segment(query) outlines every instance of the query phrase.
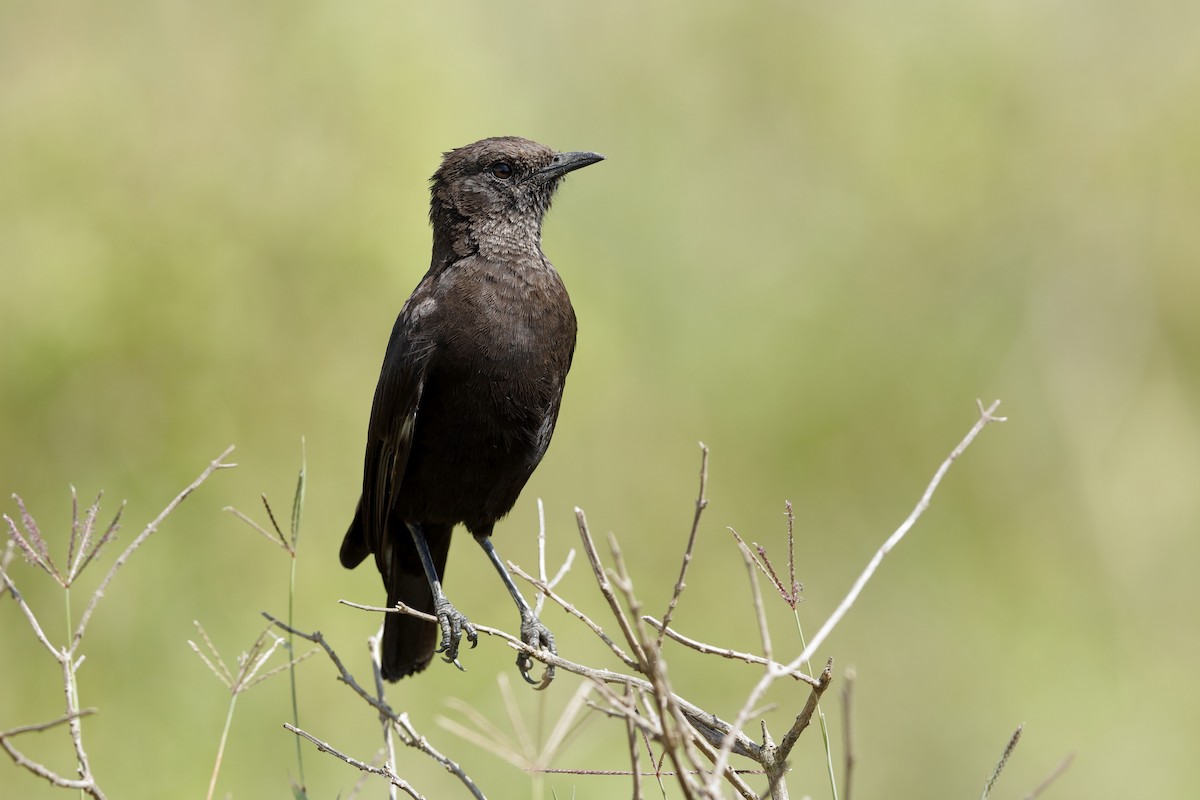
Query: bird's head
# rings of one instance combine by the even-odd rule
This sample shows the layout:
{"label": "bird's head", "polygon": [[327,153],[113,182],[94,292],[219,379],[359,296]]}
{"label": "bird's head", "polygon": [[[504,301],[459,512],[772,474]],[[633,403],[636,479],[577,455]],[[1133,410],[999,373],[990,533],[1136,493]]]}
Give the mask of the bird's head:
{"label": "bird's head", "polygon": [[542,144],[518,137],[500,137],[485,139],[447,152],[432,179],[430,217],[434,228],[435,245],[449,246],[458,258],[474,252],[499,255],[510,252],[536,250],[539,246],[542,221],[560,181],[569,172],[603,160],[603,156],[590,152],[557,152]]}

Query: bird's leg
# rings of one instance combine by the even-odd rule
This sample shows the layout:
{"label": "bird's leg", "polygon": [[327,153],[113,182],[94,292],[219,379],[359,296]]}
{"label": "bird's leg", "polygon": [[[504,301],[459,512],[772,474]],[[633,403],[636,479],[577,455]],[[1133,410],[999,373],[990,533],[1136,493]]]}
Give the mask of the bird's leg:
{"label": "bird's leg", "polygon": [[419,524],[406,523],[422,563],[431,591],[434,603],[434,612],[437,617],[441,635],[440,643],[435,652],[444,653],[443,660],[463,670],[457,659],[460,641],[465,633],[473,648],[477,645],[478,635],[475,628],[466,617],[453,606],[443,592],[438,574],[424,534]]}
{"label": "bird's leg", "polygon": [[[476,534],[475,538],[493,564],[518,607],[521,618],[521,637],[524,643],[534,648],[548,650],[552,655],[557,653],[553,635],[539,619],[523,597],[491,542],[490,536]],[[522,652],[517,655],[516,663],[521,674],[527,683],[544,689],[554,677],[554,667],[548,664],[545,674],[540,682],[532,679],[529,674],[533,662],[527,653]]]}

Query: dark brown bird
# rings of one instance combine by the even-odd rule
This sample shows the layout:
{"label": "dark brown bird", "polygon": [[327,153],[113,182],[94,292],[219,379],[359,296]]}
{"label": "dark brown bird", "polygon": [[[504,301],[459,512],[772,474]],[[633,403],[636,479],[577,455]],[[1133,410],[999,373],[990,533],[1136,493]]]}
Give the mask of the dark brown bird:
{"label": "dark brown bird", "polygon": [[[559,152],[517,136],[487,139],[450,151],[432,178],[430,217],[433,229],[432,265],[398,315],[385,354],[369,421],[361,500],[340,549],[341,564],[352,569],[373,553],[392,607],[397,601],[438,617],[438,625],[399,613],[386,616],[382,646],[382,674],[389,682],[423,670],[437,651],[456,665],[462,635],[474,645],[478,636],[467,618],[450,604],[442,589],[452,528],[462,523],[488,555],[520,610],[522,638],[530,645],[555,651],[553,636],[525,602],[490,541],[494,523],[508,513],[549,446],[575,346],[576,320],[565,286],[541,248],[541,225],[558,184],[566,173],[603,159],[593,152]],[[528,682],[531,660],[520,655],[517,665]]]}

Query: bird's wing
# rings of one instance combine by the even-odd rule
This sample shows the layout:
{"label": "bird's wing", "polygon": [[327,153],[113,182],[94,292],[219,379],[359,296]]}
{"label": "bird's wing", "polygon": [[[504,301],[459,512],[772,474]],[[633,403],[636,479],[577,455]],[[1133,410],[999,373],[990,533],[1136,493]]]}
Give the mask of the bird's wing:
{"label": "bird's wing", "polygon": [[411,448],[428,366],[435,346],[425,333],[428,326],[422,323],[431,300],[426,291],[428,282],[423,282],[402,309],[396,320],[388,345],[375,394],[369,423],[360,514],[364,543],[375,556],[377,565],[387,583],[392,563],[387,523],[400,491]]}

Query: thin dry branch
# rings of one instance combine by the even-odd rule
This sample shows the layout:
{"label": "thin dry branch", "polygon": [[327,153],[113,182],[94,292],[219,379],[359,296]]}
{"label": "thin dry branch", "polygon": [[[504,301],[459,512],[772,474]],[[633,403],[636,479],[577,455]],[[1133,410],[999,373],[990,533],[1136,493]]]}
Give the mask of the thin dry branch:
{"label": "thin dry branch", "polygon": [[632,629],[637,641],[630,641],[630,645],[648,656],[642,667],[654,690],[645,699],[654,706],[661,723],[660,740],[667,756],[674,766],[685,798],[696,797],[699,787],[694,776],[700,769],[700,755],[694,743],[693,726],[689,725],[672,689],[667,674],[667,665],[660,657],[660,651],[655,640],[647,636],[645,625],[640,623],[641,604],[633,590],[633,581],[627,570],[622,551],[615,536],[610,533],[608,539],[614,566],[614,583],[625,596],[625,604],[639,624]]}
{"label": "thin dry branch", "polygon": [[[720,797],[721,783],[727,782],[746,800],[762,797],[748,787],[728,761],[735,754],[762,764],[769,781],[766,794],[775,800],[788,797],[784,777],[789,755],[818,709],[820,698],[832,681],[832,658],[817,679],[800,671],[850,609],[882,561],[928,508],[933,494],[949,468],[988,424],[1004,419],[994,415],[998,402],[985,409],[980,403],[980,418],[935,472],[914,510],[875,554],[840,605],[797,657],[787,664],[774,661],[754,566],[763,570],[786,599],[799,600],[792,555],[793,519],[789,506],[789,587],[773,569],[760,547],[758,556],[738,538],[751,579],[765,657],[718,648],[685,637],[670,628],[670,618],[680,599],[697,536],[699,521],[706,503],[707,448],[703,452],[699,495],[686,549],[665,619],[661,622],[640,614],[641,605],[614,536],[609,538],[613,568],[604,567],[582,510],[575,511],[585,553],[598,585],[632,654],[628,655],[603,633],[603,629],[551,590],[541,554],[538,579],[513,566],[513,570],[587,625],[627,666],[643,674],[644,678],[575,663],[547,651],[530,648],[518,637],[484,625],[476,626],[479,632],[502,639],[510,647],[547,666],[580,675],[594,683],[607,708],[588,703],[604,713],[625,719],[631,770],[614,774],[634,774],[633,797],[644,796],[640,775],[677,777],[682,797],[709,800]],[[666,637],[702,652],[762,665],[764,673],[731,723],[712,715],[673,692],[659,647]],[[761,700],[771,683],[785,675],[809,683],[810,689],[805,705],[777,746],[764,725],[761,746],[742,733],[748,719],[761,713]],[[397,720],[381,697],[378,701],[359,689],[323,639],[292,631],[324,647],[346,681],[376,709]],[[399,603],[395,608],[382,608],[342,600],[343,604],[373,613],[403,613],[432,622],[437,619]],[[649,748],[652,741],[663,747],[660,758],[650,751],[654,773],[640,770],[639,735]],[[402,714],[396,728],[409,745],[416,735]],[[500,738],[489,724],[476,719],[476,726],[487,738]],[[603,771],[542,769],[547,772],[599,775]],[[847,745],[847,784],[854,755]],[[529,741],[511,752],[531,751]],[[663,763],[669,758],[672,770],[663,771]],[[272,619],[285,630],[293,630]]]}
{"label": "thin dry branch", "polygon": [[235,448],[231,445],[204,469],[196,479],[177,495],[145,528],[142,532],[116,559],[94,593],[80,620],[75,632],[71,646],[72,652],[82,638],[93,613],[100,600],[118,571],[132,555],[150,536],[154,534],[165,519],[193,492],[197,489],[216,471],[238,466],[223,461]]}
{"label": "thin dry branch", "polygon": [[[666,611],[663,616],[663,628],[669,627],[670,622],[686,584],[685,580],[695,547],[696,539],[702,514],[708,503],[706,492],[708,473],[709,448],[701,441],[700,446],[702,454],[699,481],[699,487],[692,524],[682,561],[679,575]],[[665,630],[660,630],[656,642],[656,650],[660,650]]]}
{"label": "thin dry branch", "polygon": [[[374,634],[368,637],[366,642],[368,651],[371,657],[372,672],[375,689],[375,696],[381,703],[386,703],[386,695],[382,671],[382,641],[385,627],[382,622]],[[389,716],[379,712],[378,717],[381,727],[383,742],[384,766],[397,764],[396,757],[394,727]],[[396,800],[396,787],[392,786],[389,789],[389,800]],[[367,777],[365,772],[360,779]]]}
{"label": "thin dry branch", "polygon": [[385,778],[395,787],[403,791],[415,800],[425,800],[424,796],[420,794],[407,782],[386,767],[379,767],[356,759],[342,752],[304,730],[285,722],[282,727],[306,739],[315,745],[319,751],[330,754],[365,773],[375,774]]}
{"label": "thin dry branch", "polygon": [[[570,549],[564,561],[552,578],[548,576],[546,565],[546,529],[544,505],[540,497],[537,501],[539,527],[537,540],[538,546],[538,572],[540,580],[535,585],[539,584],[547,588],[540,592],[535,601],[534,609],[535,615],[540,617],[548,590],[557,585],[570,570],[574,560],[575,554],[574,548]],[[516,565],[511,560],[508,564],[510,570],[516,569]]]}
{"label": "thin dry branch", "polygon": [[[337,677],[391,723],[405,744],[427,755],[456,777],[479,800],[485,800],[484,795],[458,763],[438,751],[413,727],[406,714],[397,714],[381,697],[377,698],[362,688],[320,632],[306,633],[290,626],[266,612],[262,612],[265,618],[280,629],[313,643],[324,651],[339,673]],[[387,609],[374,609],[382,612]]]}
{"label": "thin dry branch", "polygon": [[43,630],[36,616],[12,580],[6,569],[0,566],[0,580],[3,580],[6,589],[17,603],[19,608],[26,619],[39,643],[50,652],[53,657],[61,663],[65,655],[49,639]]}
{"label": "thin dry branch", "polygon": [[601,561],[582,509],[575,507],[575,513],[585,552],[600,590],[605,599],[625,638],[634,650],[633,656],[636,664],[645,664],[646,654],[637,643],[637,638],[633,631],[633,627],[617,600],[607,573]]}
{"label": "thin dry branch", "polygon": [[785,667],[768,666],[762,678],[750,693],[727,734],[715,769],[709,778],[708,787],[715,787],[734,747],[734,740],[748,720],[750,710],[759,704],[761,698],[772,683],[788,671],[798,669],[811,658],[849,611],[885,556],[898,544],[930,505],[932,496],[949,469],[986,426],[994,422],[1004,422],[1006,418],[993,415],[1000,403],[998,399],[985,409],[978,399],[979,418],[939,467],[912,512],[875,554],[843,600],[798,656]]}
{"label": "thin dry branch", "polygon": [[811,658],[853,605],[885,556],[899,543],[929,507],[934,493],[951,466],[965,451],[983,429],[991,423],[1008,421],[1006,417],[993,416],[1000,403],[998,399],[985,409],[980,401],[976,400],[980,417],[964,437],[941,464],[927,486],[922,496],[910,514],[874,555],[841,603],[809,642],[807,648],[793,661],[798,665]]}
{"label": "thin dry branch", "polygon": [[88,795],[98,800],[104,800],[105,795],[98,786],[88,770],[81,770],[82,776],[78,779],[64,777],[46,767],[39,762],[26,756],[11,743],[9,739],[27,733],[45,731],[63,724],[74,724],[78,719],[95,713],[96,709],[85,709],[80,711],[68,713],[50,721],[17,727],[0,732],[0,747],[8,754],[15,764],[59,787],[76,790]]}
{"label": "thin dry branch", "polygon": [[761,592],[756,579],[755,571],[755,560],[749,549],[743,542],[739,541],[739,549],[743,557],[752,594],[752,605],[759,631],[765,659],[769,662],[774,660],[770,636]]}
{"label": "thin dry branch", "polygon": [[[721,648],[687,637],[673,629],[666,629],[666,637],[695,650],[703,654],[710,654],[733,660],[739,660],[750,664],[767,665],[772,665],[780,669],[787,669],[786,665],[756,655],[727,648]],[[819,684],[819,680],[799,670],[790,670],[785,675],[806,683],[814,687]],[[662,623],[651,616],[642,616],[643,620],[652,627],[662,631]]]}
{"label": "thin dry branch", "polygon": [[98,713],[96,708],[88,708],[77,712],[65,714],[59,717],[49,721],[16,727],[0,732],[0,740],[32,732],[41,732],[69,722],[74,719]]}
{"label": "thin dry branch", "polygon": [[17,765],[59,787],[81,791],[97,800],[105,800],[105,795],[90,777],[83,779],[72,779],[61,776],[40,763],[26,756],[18,750],[5,738],[0,738],[0,745]]}
{"label": "thin dry branch", "polygon": [[[518,637],[496,628],[476,623],[476,630],[481,634],[502,639],[511,649],[524,651],[534,659],[599,683],[631,686],[644,692],[653,693],[653,687],[648,680],[605,669],[591,667],[571,661],[542,649],[535,649],[526,644]],[[720,744],[729,730],[728,723],[693,704],[681,697],[677,697],[686,718],[711,743]],[[436,623],[436,617],[419,611],[400,603],[393,607],[381,607],[357,603],[342,599],[339,603],[357,609],[373,613],[402,613]],[[740,733],[735,740],[734,753],[754,760],[759,745]],[[264,615],[276,624],[288,629],[269,615]],[[309,636],[296,632],[305,638]],[[378,705],[372,699],[371,705]]]}
{"label": "thin dry branch", "polygon": [[821,697],[831,681],[833,660],[829,659],[819,679],[819,684],[811,689],[809,697],[804,707],[781,742],[779,748],[782,759],[786,759],[803,731],[810,723],[813,714],[817,709]]}
{"label": "thin dry branch", "polygon": [[[641,775],[639,766],[640,752],[638,737],[639,732],[632,715],[624,715],[631,768],[632,786],[631,800],[643,800]],[[625,701],[631,704],[635,703],[632,686],[625,686]]]}

